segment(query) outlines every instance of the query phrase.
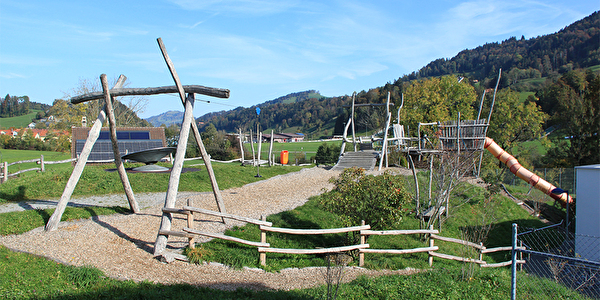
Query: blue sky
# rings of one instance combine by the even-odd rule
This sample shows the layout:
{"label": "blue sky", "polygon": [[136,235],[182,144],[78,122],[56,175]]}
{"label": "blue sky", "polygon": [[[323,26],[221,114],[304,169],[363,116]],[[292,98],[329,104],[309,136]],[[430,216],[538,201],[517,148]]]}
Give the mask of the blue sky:
{"label": "blue sky", "polygon": [[[450,1],[352,1],[239,0],[81,1],[53,1],[0,0],[0,95],[29,96],[32,101],[51,104],[55,99],[62,98],[79,85],[80,80],[92,80],[98,82],[100,74],[105,73],[112,79],[123,73],[128,77],[131,87],[154,87],[174,84],[155,40],[161,37],[184,85],[194,84],[231,89],[230,99],[213,99],[204,95],[198,98],[213,101],[209,104],[196,102],[195,117],[214,111],[227,110],[240,106],[248,107],[294,92],[314,89],[326,96],[339,96],[383,85],[420,68],[435,59],[452,57],[462,50],[474,48],[485,43],[502,41],[512,36],[529,38],[553,33],[589,15],[600,8],[598,0],[558,1],[498,0]],[[180,100],[173,95],[148,96],[148,105],[140,117],[147,117],[171,110],[183,110]]]}

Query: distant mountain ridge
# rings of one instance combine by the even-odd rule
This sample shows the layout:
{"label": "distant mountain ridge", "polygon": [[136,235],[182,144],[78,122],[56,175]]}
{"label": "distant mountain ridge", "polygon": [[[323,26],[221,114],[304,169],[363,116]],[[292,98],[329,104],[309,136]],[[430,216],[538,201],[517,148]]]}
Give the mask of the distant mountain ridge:
{"label": "distant mountain ridge", "polygon": [[164,124],[168,127],[169,126],[173,124],[177,124],[182,122],[184,113],[180,111],[168,111],[166,112],[156,116],[149,117],[144,119],[145,120],[152,124],[153,126],[158,127]]}

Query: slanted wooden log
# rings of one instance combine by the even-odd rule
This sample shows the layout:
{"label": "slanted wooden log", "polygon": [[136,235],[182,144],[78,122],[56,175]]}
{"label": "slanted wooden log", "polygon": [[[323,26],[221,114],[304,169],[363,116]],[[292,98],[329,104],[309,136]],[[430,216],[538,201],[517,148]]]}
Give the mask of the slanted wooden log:
{"label": "slanted wooden log", "polygon": [[[109,91],[113,97],[126,96],[151,95],[170,93],[178,93],[178,86],[164,86],[162,87],[138,88],[114,88]],[[230,91],[227,89],[214,88],[197,85],[186,85],[181,87],[183,87],[184,93],[193,93],[205,95],[220,98],[229,98]],[[76,104],[93,100],[101,99],[104,97],[103,92],[94,92],[74,97],[70,99],[71,103]]]}
{"label": "slanted wooden log", "polygon": [[105,97],[106,112],[108,117],[109,123],[110,138],[111,138],[115,164],[121,180],[127,198],[132,212],[139,213],[139,208],[136,200],[135,199],[133,191],[129,182],[125,168],[120,156],[120,152],[118,146],[117,136],[116,132],[117,126],[112,103],[113,99],[109,91],[106,74],[102,74],[100,77]]}
{"label": "slanted wooden log", "polygon": [[[185,107],[183,123],[181,129],[174,161],[170,176],[165,202],[165,208],[174,208],[176,199],[181,172],[183,168],[183,161],[186,150],[187,142],[189,136],[191,125],[193,121],[193,114],[194,94],[188,94]],[[156,256],[163,255],[166,249],[168,236],[160,233],[171,230],[172,214],[167,212],[163,212],[159,234],[155,242],[154,255]]]}
{"label": "slanted wooden log", "polygon": [[[96,121],[90,130],[87,138],[79,158],[67,183],[55,210],[53,214],[48,221],[45,227],[45,231],[51,231],[56,229],[60,220],[82,173],[92,149],[99,136],[103,123],[106,118],[105,110],[101,110]],[[126,79],[125,75],[121,75],[114,87],[119,87],[123,85]]]}
{"label": "slanted wooden log", "polygon": [[216,238],[224,240],[231,241],[247,245],[258,247],[270,247],[269,243],[258,242],[250,241],[239,238],[228,236],[221,234],[200,231],[189,228],[183,228],[183,231],[193,234]]}
{"label": "slanted wooden log", "polygon": [[215,216],[223,218],[227,218],[245,222],[257,225],[272,226],[272,222],[263,221],[245,217],[230,214],[213,211],[194,207],[189,206],[185,206],[184,205],[183,210],[191,212],[196,212]]}
{"label": "slanted wooden log", "polygon": [[[220,212],[226,213],[225,207],[212,166],[209,156],[203,144],[202,139],[195,120],[191,121],[191,128],[207,170],[215,198],[216,198],[217,205]],[[185,91],[180,81],[177,73],[163,43],[161,38],[157,39],[159,47],[175,83],[183,105],[186,106],[186,102]],[[227,89],[227,93],[223,95],[223,98],[229,98],[229,92]],[[226,219],[222,217],[222,222],[226,225]],[[193,94],[192,95],[192,99],[194,99]],[[187,139],[185,143],[187,144]]]}

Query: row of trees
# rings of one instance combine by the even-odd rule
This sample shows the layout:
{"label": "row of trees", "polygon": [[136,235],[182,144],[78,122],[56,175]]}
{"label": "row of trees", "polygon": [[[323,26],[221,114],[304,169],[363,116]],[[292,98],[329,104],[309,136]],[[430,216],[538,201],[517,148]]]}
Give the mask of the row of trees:
{"label": "row of trees", "polygon": [[10,96],[8,93],[5,98],[0,102],[0,117],[3,118],[19,116],[27,114],[30,112],[30,101],[28,96],[19,96],[21,97],[14,96]]}

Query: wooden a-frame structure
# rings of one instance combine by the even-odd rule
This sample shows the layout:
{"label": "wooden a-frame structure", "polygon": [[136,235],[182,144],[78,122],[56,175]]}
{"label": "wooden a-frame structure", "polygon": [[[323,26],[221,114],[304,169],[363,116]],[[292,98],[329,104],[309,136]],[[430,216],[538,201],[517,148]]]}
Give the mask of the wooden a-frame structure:
{"label": "wooden a-frame structure", "polygon": [[[213,88],[196,85],[183,86],[167,53],[161,38],[157,38],[157,42],[167,65],[175,82],[175,86],[168,86],[152,88],[122,88],[126,76],[121,75],[114,88],[109,90],[105,73],[100,76],[103,92],[101,93],[95,92],[71,98],[71,103],[76,104],[104,98],[106,103],[105,109],[100,112],[96,121],[90,131],[83,150],[69,179],[55,211],[45,227],[47,231],[55,230],[57,227],[65,208],[82,173],[92,148],[98,138],[102,124],[108,114],[110,133],[116,163],[132,212],[138,213],[139,209],[130,186],[119,152],[116,136],[116,123],[112,103],[115,96],[150,95],[166,93],[178,93],[185,108],[183,123],[181,129],[176,153],[165,199],[165,208],[174,208],[189,135],[191,128],[199,148],[209,176],[219,211],[226,214],[226,211],[211,163],[210,158],[204,146],[196,123],[193,116],[194,94],[196,93],[214,97],[229,98],[229,90],[225,89]],[[165,254],[168,237],[164,232],[170,232],[172,218],[172,214],[168,212],[163,212],[160,229],[155,244],[154,255],[159,256]]]}

